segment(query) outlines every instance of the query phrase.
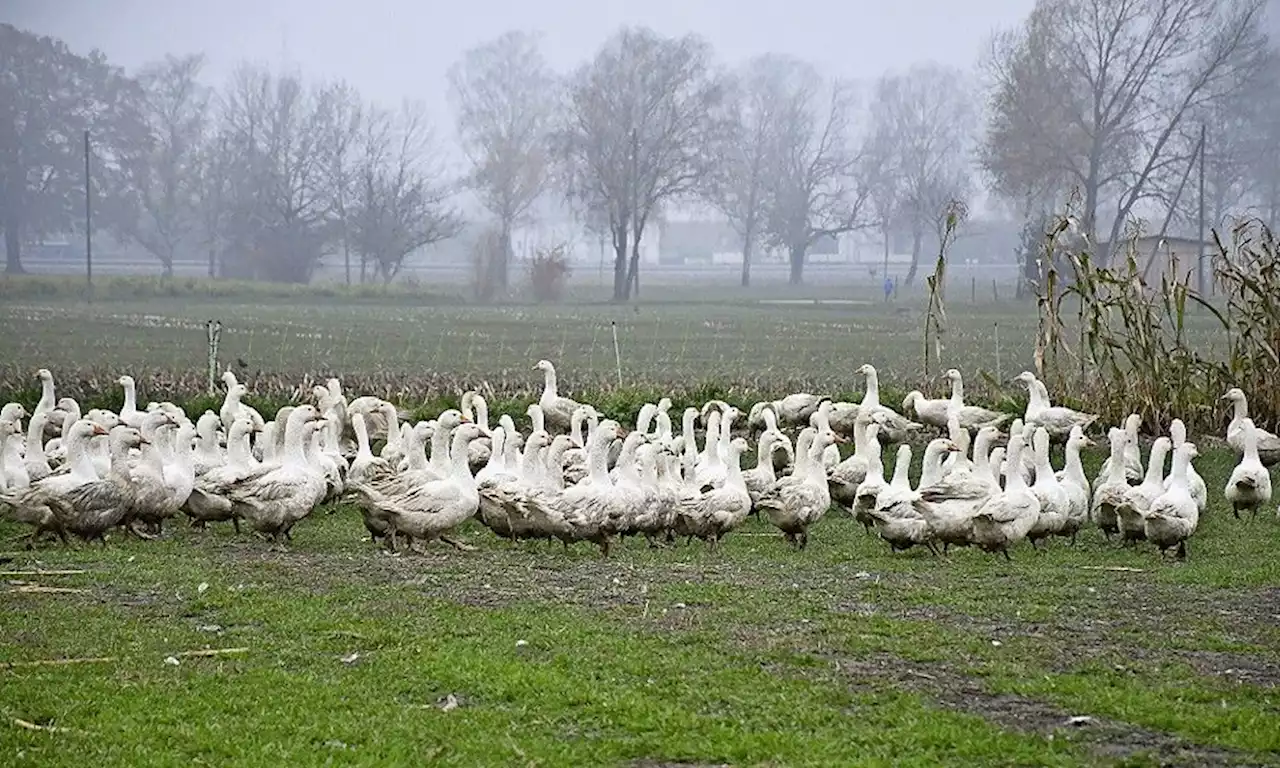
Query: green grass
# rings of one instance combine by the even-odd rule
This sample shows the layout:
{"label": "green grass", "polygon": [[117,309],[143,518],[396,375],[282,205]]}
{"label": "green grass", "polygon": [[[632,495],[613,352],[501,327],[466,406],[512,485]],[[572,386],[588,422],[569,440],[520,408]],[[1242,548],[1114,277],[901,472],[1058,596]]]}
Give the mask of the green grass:
{"label": "green grass", "polygon": [[[832,516],[815,528],[808,551],[793,553],[767,525],[752,520],[715,555],[696,545],[654,552],[629,541],[605,562],[588,547],[511,546],[470,523],[463,533],[480,550],[388,558],[373,550],[352,510],[320,510],[301,526],[288,554],[223,529],[203,536],[180,528],[158,542],[114,541],[110,547],[11,553],[10,570],[84,568],[83,576],[10,576],[0,590],[0,662],[111,656],[112,663],[0,668],[0,763],[19,765],[312,764],[595,765],[1280,764],[1280,559],[1280,524],[1270,510],[1253,523],[1232,520],[1219,492],[1234,459],[1205,439],[1198,464],[1214,503],[1181,566],[1163,562],[1151,549],[1120,550],[1090,530],[1075,549],[1057,541],[1042,555],[1020,547],[1011,563],[966,550],[943,562],[917,551],[895,555],[848,519]],[[877,365],[888,403],[913,383],[941,396],[941,383],[922,380],[917,303],[782,307],[758,303],[765,293],[672,291],[638,306],[577,303],[555,307],[415,306],[412,301],[183,295],[85,304],[19,292],[0,296],[0,399],[31,399],[35,367],[52,368],[60,391],[92,405],[119,405],[114,379],[126,371],[139,380],[141,399],[179,399],[192,413],[204,409],[205,319],[224,321],[221,361],[240,370],[264,408],[277,405],[307,376],[342,375],[350,393],[388,396],[426,416],[473,386],[489,392],[496,409],[520,412],[542,383],[530,366],[542,356],[557,361],[563,386],[622,418],[667,392],[692,403],[719,396],[741,404],[802,389],[857,398],[861,362]],[[1032,366],[1033,306],[955,304],[949,308],[945,360],[965,371],[972,400],[1016,408],[1016,392],[995,382]],[[249,648],[243,654],[165,662],[168,655],[203,648]],[[12,581],[85,589],[84,593],[23,593]],[[617,324],[625,381],[617,387],[611,322]],[[34,732],[11,724],[17,719],[68,730]],[[1085,464],[1091,478],[1101,457],[1093,452]],[[0,522],[0,538],[21,530]]]}
{"label": "green grass", "polygon": [[[1075,548],[1056,540],[1043,555],[1021,546],[1010,563],[969,550],[942,561],[917,551],[894,555],[850,520],[832,515],[816,528],[807,552],[793,552],[763,523],[752,521],[714,555],[697,545],[654,552],[631,540],[604,562],[586,546],[509,545],[470,523],[463,533],[479,550],[387,557],[360,540],[359,518],[348,509],[319,510],[299,528],[289,553],[268,552],[263,543],[222,530],[203,535],[179,528],[159,542],[116,541],[109,547],[12,553],[11,570],[84,568],[86,575],[6,578],[88,590],[69,594],[21,593],[11,586],[0,595],[0,661],[112,656],[116,662],[0,669],[0,715],[71,730],[38,733],[0,723],[0,755],[13,765],[249,764],[644,765],[678,764],[889,765],[1275,764],[1280,750],[1280,630],[1276,622],[1280,523],[1270,513],[1250,523],[1233,520],[1218,495],[1232,457],[1211,450],[1197,462],[1215,499],[1183,565],[1164,562],[1151,549],[1120,550],[1089,530]],[[164,663],[172,653],[203,648],[247,647],[245,654]],[[1082,728],[1066,724],[1076,715],[1095,718]],[[457,709],[439,708],[452,694]]]}

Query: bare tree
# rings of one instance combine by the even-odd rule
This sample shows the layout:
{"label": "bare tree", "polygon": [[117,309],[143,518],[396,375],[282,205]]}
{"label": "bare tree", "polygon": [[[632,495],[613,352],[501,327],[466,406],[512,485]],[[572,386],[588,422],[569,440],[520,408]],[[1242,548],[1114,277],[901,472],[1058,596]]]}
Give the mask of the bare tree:
{"label": "bare tree", "polygon": [[900,218],[904,184],[895,166],[897,141],[887,126],[873,126],[873,131],[864,144],[860,161],[859,176],[863,181],[866,191],[867,218],[879,228],[882,240],[884,277],[888,277],[893,234]]}
{"label": "bare tree", "polygon": [[664,38],[645,28],[624,28],[607,41],[591,62],[580,67],[571,78],[566,122],[558,141],[564,161],[568,195],[584,209],[607,218],[615,254],[613,299],[624,302],[638,290],[640,247],[646,225],[665,202],[693,193],[709,168],[716,136],[723,130],[723,83],[710,66],[710,46],[695,36]]}
{"label": "bare tree", "polygon": [[200,219],[197,207],[199,170],[210,96],[209,91],[198,79],[205,58],[197,54],[180,57],[171,56],[143,67],[137,78],[145,93],[145,114],[151,139],[146,153],[136,159],[133,177],[141,213],[128,229],[130,235],[161,262],[164,275],[172,276],[174,258],[184,246],[190,246]]}
{"label": "bare tree", "polygon": [[231,195],[233,160],[230,151],[232,140],[227,131],[220,129],[205,138],[196,159],[194,186],[194,204],[200,225],[201,242],[207,250],[207,274],[211,279],[218,276],[218,258],[223,240],[224,227]]}
{"label": "bare tree", "polygon": [[741,287],[750,285],[750,271],[754,248],[761,240],[765,213],[766,193],[771,167],[778,165],[778,159],[770,154],[777,148],[781,120],[780,105],[786,98],[790,59],[764,54],[749,61],[733,80],[727,101],[728,130],[717,145],[716,162],[707,179],[707,197],[728,219],[741,238],[742,248]]}
{"label": "bare tree", "polygon": [[512,230],[547,187],[549,162],[548,138],[556,112],[556,78],[542,56],[537,35],[513,31],[467,51],[448,73],[458,135],[473,168],[468,181],[485,207],[498,219],[501,245],[496,258],[489,260],[488,284],[504,292],[508,285]]}
{"label": "bare tree", "polygon": [[51,233],[71,232],[82,221],[84,177],[83,131],[91,131],[94,152],[93,183],[99,205],[97,222],[121,229],[133,214],[127,193],[127,159],[136,156],[146,144],[146,129],[141,117],[141,88],[97,51],[81,57],[59,40],[33,34],[0,22],[0,228],[4,233],[7,273],[22,273],[21,248],[25,240]]}
{"label": "bare tree", "polygon": [[399,271],[407,255],[420,248],[456,235],[461,227],[461,220],[447,205],[448,191],[443,183],[433,151],[431,132],[420,106],[406,105],[396,117],[377,109],[369,110],[363,141],[363,152],[359,161],[352,214],[352,242],[363,263],[371,260],[384,282],[390,282]]}
{"label": "bare tree", "polygon": [[855,103],[852,85],[841,81],[826,82],[809,64],[795,59],[779,59],[778,121],[771,148],[763,230],[767,243],[788,250],[791,284],[801,284],[808,248],[822,237],[835,237],[865,225],[867,186],[857,178],[861,162],[853,131]]}
{"label": "bare tree", "polygon": [[[336,82],[322,89],[319,97],[321,101],[320,114],[326,121],[323,143],[323,150],[325,157],[326,185],[331,197],[331,215],[337,226],[342,245],[345,283],[351,285],[351,241],[350,208],[357,172],[357,148],[364,120],[364,108],[358,92],[346,82]],[[361,282],[366,278],[362,269]]]}
{"label": "bare tree", "polygon": [[1250,112],[1251,124],[1249,132],[1253,140],[1253,159],[1248,170],[1248,175],[1259,209],[1259,214],[1274,232],[1280,225],[1280,153],[1275,152],[1275,147],[1280,146],[1280,60],[1273,59],[1265,70],[1265,75],[1256,93],[1254,107]]}
{"label": "bare tree", "polygon": [[332,195],[326,186],[327,169],[323,146],[324,128],[330,121],[323,111],[324,102],[306,88],[298,76],[275,75],[264,69],[246,66],[237,71],[223,97],[223,129],[228,133],[228,150],[238,160],[231,174],[229,202],[223,223],[228,250],[224,254],[223,266],[240,276],[291,282],[308,282],[332,237],[330,215]]}
{"label": "bare tree", "polygon": [[1158,180],[1178,163],[1174,139],[1195,108],[1245,87],[1265,56],[1265,39],[1258,26],[1266,0],[1040,0],[1020,29],[998,36],[989,63],[994,92],[983,160],[998,189],[1034,189],[1064,179],[1081,190],[1083,231],[1096,241],[1101,204],[1115,204],[1107,241],[1113,244],[1137,203],[1151,196]]}
{"label": "bare tree", "polygon": [[932,64],[915,66],[904,75],[887,75],[878,82],[871,110],[872,131],[878,156],[883,157],[876,179],[883,194],[888,183],[883,180],[885,170],[893,179],[890,199],[901,224],[909,227],[912,238],[911,264],[906,279],[908,285],[914,281],[919,265],[925,232],[935,232],[939,217],[952,201],[966,201],[970,193],[970,149],[977,109],[961,71]]}

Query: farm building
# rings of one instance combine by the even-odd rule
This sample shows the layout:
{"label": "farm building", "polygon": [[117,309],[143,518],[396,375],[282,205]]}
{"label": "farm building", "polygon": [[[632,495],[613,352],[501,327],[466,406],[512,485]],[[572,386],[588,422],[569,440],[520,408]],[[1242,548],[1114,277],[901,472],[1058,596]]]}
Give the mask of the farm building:
{"label": "farm building", "polygon": [[[1206,280],[1212,281],[1214,259],[1218,257],[1216,246],[1211,242],[1202,242],[1194,238],[1149,235],[1119,243],[1111,257],[1113,265],[1121,265],[1131,249],[1144,283],[1154,286],[1159,284],[1164,275],[1185,279],[1189,273],[1192,286],[1199,284],[1197,276],[1202,249],[1206,259],[1204,265]],[[1109,244],[1099,242],[1099,251],[1106,252]]]}

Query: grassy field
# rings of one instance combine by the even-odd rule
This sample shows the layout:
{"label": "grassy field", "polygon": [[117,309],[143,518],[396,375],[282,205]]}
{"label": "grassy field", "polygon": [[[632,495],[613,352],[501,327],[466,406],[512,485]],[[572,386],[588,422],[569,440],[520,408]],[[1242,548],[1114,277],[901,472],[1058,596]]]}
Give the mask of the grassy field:
{"label": "grassy field", "polygon": [[[1163,562],[1151,549],[1121,550],[1090,530],[1074,548],[1057,541],[1042,555],[1021,547],[1011,563],[966,550],[943,562],[921,551],[895,555],[850,520],[832,516],[815,529],[808,551],[794,553],[763,523],[751,522],[714,555],[695,545],[654,552],[632,541],[604,562],[588,547],[511,546],[472,524],[463,533],[479,550],[390,557],[373,550],[352,510],[325,508],[301,525],[287,554],[223,529],[203,535],[180,528],[159,542],[113,541],[110,547],[8,553],[0,606],[0,746],[0,763],[19,765],[291,764],[608,765],[1280,765],[1280,523],[1270,511],[1252,523],[1232,520],[1219,492],[1235,459],[1206,439],[1198,464],[1213,501],[1184,565]],[[625,392],[652,393],[707,384],[749,397],[806,389],[856,397],[860,363],[873,362],[893,393],[921,380],[920,304],[776,305],[764,294],[699,296],[691,289],[631,308],[596,304],[507,308],[179,297],[86,304],[18,296],[0,301],[0,400],[12,398],[40,365],[53,369],[61,392],[92,402],[115,402],[114,377],[127,371],[139,379],[144,399],[189,394],[203,380],[206,318],[223,320],[222,360],[265,388],[294,386],[305,376],[343,375],[350,389],[422,404],[476,385],[516,398],[541,388],[531,364],[544,356],[557,362],[565,389],[598,392],[617,386],[611,323],[617,323]],[[1036,318],[1031,306],[954,304],[949,308],[945,360],[969,373],[970,389],[985,401],[1015,393],[984,384],[979,370],[1004,380],[1030,366]],[[107,660],[55,666],[28,662],[79,658]],[[181,655],[201,649],[244,649],[209,657]],[[0,522],[0,539],[21,530]]]}
{"label": "grassy field", "polygon": [[[1074,548],[1057,541],[1042,555],[1021,547],[1011,563],[968,550],[941,561],[921,551],[895,555],[849,519],[831,517],[816,528],[808,551],[794,553],[764,524],[752,522],[714,555],[697,545],[653,552],[633,540],[604,562],[587,546],[511,545],[470,524],[463,533],[479,550],[390,557],[373,550],[352,510],[320,510],[301,526],[287,554],[224,530],[203,534],[178,529],[161,542],[115,542],[107,548],[10,553],[1,605],[0,659],[16,663],[0,671],[0,759],[8,765],[327,764],[557,765],[1263,765],[1280,763],[1280,570],[1280,525],[1270,514],[1248,523],[1233,520],[1216,494],[1232,461],[1217,451],[1199,462],[1216,500],[1183,566],[1163,563],[1151,549],[1120,550],[1090,530]],[[244,650],[202,659],[183,652],[227,648]],[[35,660],[104,659],[68,665],[23,665]],[[67,588],[68,592],[26,592],[31,584]],[[66,575],[26,575],[42,569],[84,571]]]}

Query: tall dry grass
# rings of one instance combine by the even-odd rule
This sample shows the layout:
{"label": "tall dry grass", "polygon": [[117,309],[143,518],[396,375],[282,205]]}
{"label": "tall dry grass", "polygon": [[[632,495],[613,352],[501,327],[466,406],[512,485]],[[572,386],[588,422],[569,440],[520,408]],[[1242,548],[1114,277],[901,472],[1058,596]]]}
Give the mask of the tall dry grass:
{"label": "tall dry grass", "polygon": [[1195,288],[1197,264],[1172,264],[1150,281],[1143,276],[1148,254],[1137,251],[1137,232],[1130,232],[1108,266],[1102,266],[1087,252],[1068,253],[1062,261],[1047,258],[1060,250],[1059,236],[1067,229],[1065,217],[1045,235],[1045,278],[1036,289],[1040,318],[1035,354],[1037,373],[1055,391],[1072,393],[1072,400],[1101,415],[1105,423],[1119,423],[1129,412],[1141,414],[1146,425],[1163,430],[1173,418],[1180,418],[1196,433],[1220,433],[1227,415],[1219,397],[1230,387],[1239,386],[1250,396],[1251,414],[1262,423],[1273,427],[1280,413],[1280,346],[1280,247],[1273,233],[1259,220],[1239,222],[1224,238],[1216,232],[1207,257],[1212,260],[1214,295],[1203,295]]}

